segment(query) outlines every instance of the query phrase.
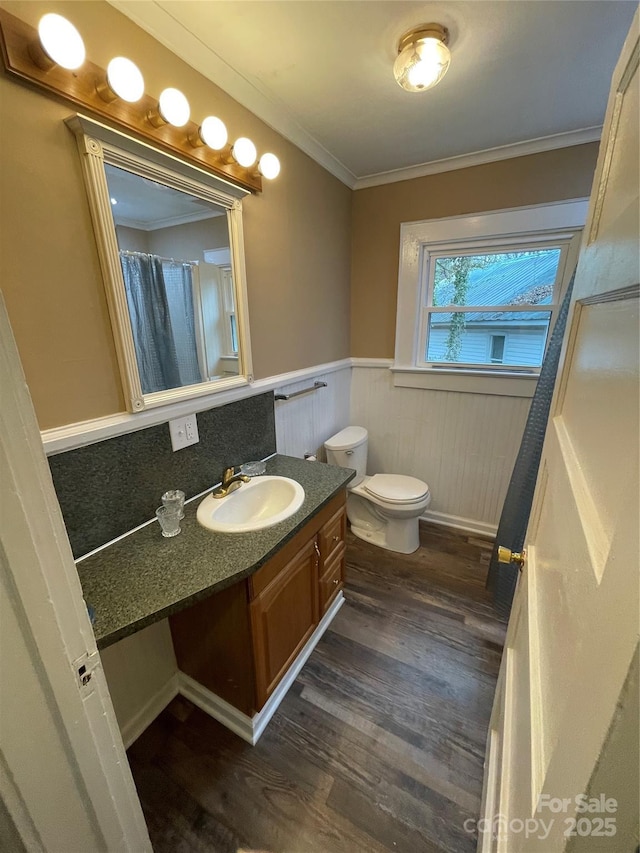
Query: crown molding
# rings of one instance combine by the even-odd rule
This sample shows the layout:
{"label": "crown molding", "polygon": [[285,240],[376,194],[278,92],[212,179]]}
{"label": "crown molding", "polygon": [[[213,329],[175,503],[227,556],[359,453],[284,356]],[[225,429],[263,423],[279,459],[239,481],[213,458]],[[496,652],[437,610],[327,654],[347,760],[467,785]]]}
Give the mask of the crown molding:
{"label": "crown molding", "polygon": [[429,162],[410,167],[373,174],[356,179],[353,189],[357,190],[372,187],[409,180],[443,172],[462,169],[493,162],[599,141],[601,137],[602,126],[595,126],[497,147]]}
{"label": "crown molding", "polygon": [[132,3],[128,0],[107,0],[111,5],[135,23],[197,71],[210,80],[265,123],[304,152],[352,190],[356,182],[356,176],[300,125],[283,104],[276,101],[254,80],[250,80],[241,75],[169,13],[155,2],[142,2]]}
{"label": "crown molding", "polygon": [[122,226],[144,231],[150,232],[180,225],[203,221],[221,216],[226,214],[226,210],[220,212],[206,211],[190,214],[184,214],[168,217],[150,222],[146,220],[140,220],[116,214],[114,209],[113,214],[114,222],[116,226]]}

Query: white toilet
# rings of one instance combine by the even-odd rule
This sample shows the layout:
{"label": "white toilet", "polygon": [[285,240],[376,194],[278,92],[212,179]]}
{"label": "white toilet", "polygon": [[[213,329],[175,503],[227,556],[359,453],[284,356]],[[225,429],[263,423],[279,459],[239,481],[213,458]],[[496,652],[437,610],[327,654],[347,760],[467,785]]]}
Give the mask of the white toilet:
{"label": "white toilet", "polygon": [[385,474],[366,475],[368,444],[368,432],[364,427],[351,426],[342,430],[324,443],[328,464],[356,469],[356,477],[348,484],[347,513],[353,533],[362,539],[389,550],[401,553],[413,553],[419,546],[419,518],[429,505],[431,497],[428,485],[419,479],[405,475]]}

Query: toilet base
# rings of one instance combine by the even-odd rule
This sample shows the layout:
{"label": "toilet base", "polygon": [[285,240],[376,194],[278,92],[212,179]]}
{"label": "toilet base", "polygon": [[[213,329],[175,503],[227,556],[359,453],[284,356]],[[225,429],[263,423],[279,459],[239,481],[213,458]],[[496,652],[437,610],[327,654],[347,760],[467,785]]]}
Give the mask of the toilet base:
{"label": "toilet base", "polygon": [[384,529],[377,529],[372,526],[363,526],[351,524],[351,531],[357,537],[374,545],[396,553],[410,554],[415,552],[420,547],[418,518],[405,520],[400,524],[390,524]]}

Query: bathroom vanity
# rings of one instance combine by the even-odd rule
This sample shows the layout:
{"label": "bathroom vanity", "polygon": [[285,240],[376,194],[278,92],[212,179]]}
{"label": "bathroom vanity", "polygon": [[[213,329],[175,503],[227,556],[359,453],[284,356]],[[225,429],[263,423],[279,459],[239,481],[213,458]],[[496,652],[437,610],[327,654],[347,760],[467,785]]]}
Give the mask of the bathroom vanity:
{"label": "bathroom vanity", "polygon": [[345,497],[343,492],[336,496],[266,563],[248,578],[170,617],[171,632],[180,671],[247,715],[252,716],[264,707],[337,598],[343,586],[346,525]]}
{"label": "bathroom vanity", "polygon": [[199,500],[186,505],[181,534],[171,539],[163,538],[156,523],[142,528],[77,564],[85,599],[97,612],[94,628],[99,650],[168,616],[179,670],[175,689],[251,743],[255,743],[306,660],[344,601],[342,593],[346,533],[345,488],[354,471],[277,455],[268,462],[267,473],[293,478],[305,488],[305,501],[294,515],[271,528],[243,534],[215,533],[200,526],[195,518]]}

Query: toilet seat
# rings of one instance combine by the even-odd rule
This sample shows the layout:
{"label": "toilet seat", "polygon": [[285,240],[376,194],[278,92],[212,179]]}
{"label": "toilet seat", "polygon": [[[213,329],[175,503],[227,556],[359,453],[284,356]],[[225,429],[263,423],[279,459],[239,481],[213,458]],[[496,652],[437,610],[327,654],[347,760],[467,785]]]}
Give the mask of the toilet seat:
{"label": "toilet seat", "polygon": [[406,505],[422,502],[429,494],[429,488],[427,484],[416,478],[404,475],[386,474],[376,474],[364,480],[363,484],[364,490],[377,499],[393,505]]}

